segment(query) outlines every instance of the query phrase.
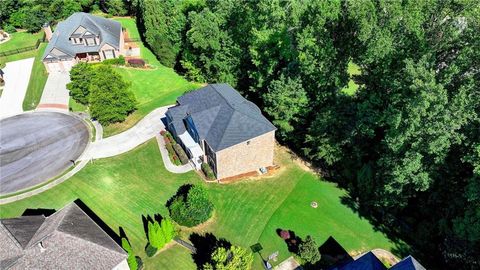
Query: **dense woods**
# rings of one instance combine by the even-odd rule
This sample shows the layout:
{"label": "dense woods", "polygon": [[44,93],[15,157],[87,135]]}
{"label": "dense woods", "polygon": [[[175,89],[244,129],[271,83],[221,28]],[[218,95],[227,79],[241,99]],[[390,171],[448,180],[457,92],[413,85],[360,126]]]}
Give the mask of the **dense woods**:
{"label": "dense woods", "polygon": [[[351,196],[344,201],[369,219],[392,238],[406,241],[411,247],[410,252],[430,268],[471,269],[480,267],[480,94],[479,86],[480,54],[480,8],[476,0],[452,1],[279,1],[269,0],[247,1],[157,1],[137,0],[137,19],[147,42],[162,63],[172,67],[192,80],[211,83],[226,81],[257,103],[278,127],[278,139],[321,168],[327,178],[340,184],[350,191]],[[350,61],[360,66],[361,74],[354,77],[360,89],[350,97],[340,90],[348,84],[347,66]]]}

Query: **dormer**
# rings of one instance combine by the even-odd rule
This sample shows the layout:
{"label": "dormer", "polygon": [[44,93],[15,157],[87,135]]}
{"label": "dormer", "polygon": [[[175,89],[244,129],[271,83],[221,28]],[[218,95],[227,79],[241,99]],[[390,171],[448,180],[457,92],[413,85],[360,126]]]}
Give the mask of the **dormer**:
{"label": "dormer", "polygon": [[74,45],[95,46],[100,44],[100,37],[97,35],[89,31],[85,27],[81,26],[79,26],[72,34],[69,38],[69,39],[73,45]]}

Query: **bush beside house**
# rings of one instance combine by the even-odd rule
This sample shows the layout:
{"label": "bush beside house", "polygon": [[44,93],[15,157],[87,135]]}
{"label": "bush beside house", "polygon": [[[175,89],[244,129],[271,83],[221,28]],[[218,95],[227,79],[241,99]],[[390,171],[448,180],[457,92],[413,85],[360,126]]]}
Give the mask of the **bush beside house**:
{"label": "bush beside house", "polygon": [[187,164],[189,160],[187,155],[183,149],[179,144],[175,144],[174,143],[173,148],[175,151],[180,160],[183,165]]}
{"label": "bush beside house", "polygon": [[215,179],[215,176],[212,169],[211,168],[208,163],[202,163],[201,166],[203,172],[207,178],[208,179]]}

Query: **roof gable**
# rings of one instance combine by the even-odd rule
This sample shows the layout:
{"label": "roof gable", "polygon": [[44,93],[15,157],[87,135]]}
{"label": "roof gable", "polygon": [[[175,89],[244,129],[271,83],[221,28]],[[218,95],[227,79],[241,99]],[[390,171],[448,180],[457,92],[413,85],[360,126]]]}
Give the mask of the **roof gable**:
{"label": "roof gable", "polygon": [[22,248],[25,248],[45,220],[45,218],[42,214],[42,216],[27,216],[19,218],[5,219],[0,221],[2,224],[16,240]]}
{"label": "roof gable", "polygon": [[426,268],[421,265],[416,259],[411,256],[408,256],[401,261],[389,269],[392,270],[426,270]]}

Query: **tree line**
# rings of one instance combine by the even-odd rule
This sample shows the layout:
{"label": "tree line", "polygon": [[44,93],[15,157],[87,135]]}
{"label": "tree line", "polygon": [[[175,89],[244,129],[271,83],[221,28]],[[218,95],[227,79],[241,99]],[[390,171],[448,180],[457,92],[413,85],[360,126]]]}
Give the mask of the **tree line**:
{"label": "tree line", "polygon": [[[476,0],[452,1],[378,1],[374,0],[344,1],[261,0],[253,1],[138,0],[134,2],[138,23],[145,41],[163,64],[172,67],[192,80],[211,83],[224,82],[231,84],[245,96],[259,105],[278,128],[277,138],[320,167],[328,178],[339,183],[351,192],[346,202],[392,237],[399,237],[410,245],[414,255],[431,268],[443,266],[458,269],[472,269],[480,266],[480,99],[479,83],[480,59],[480,8]],[[349,81],[347,66],[350,61],[360,66],[361,74],[354,77],[359,89],[351,97],[340,91]]]}

